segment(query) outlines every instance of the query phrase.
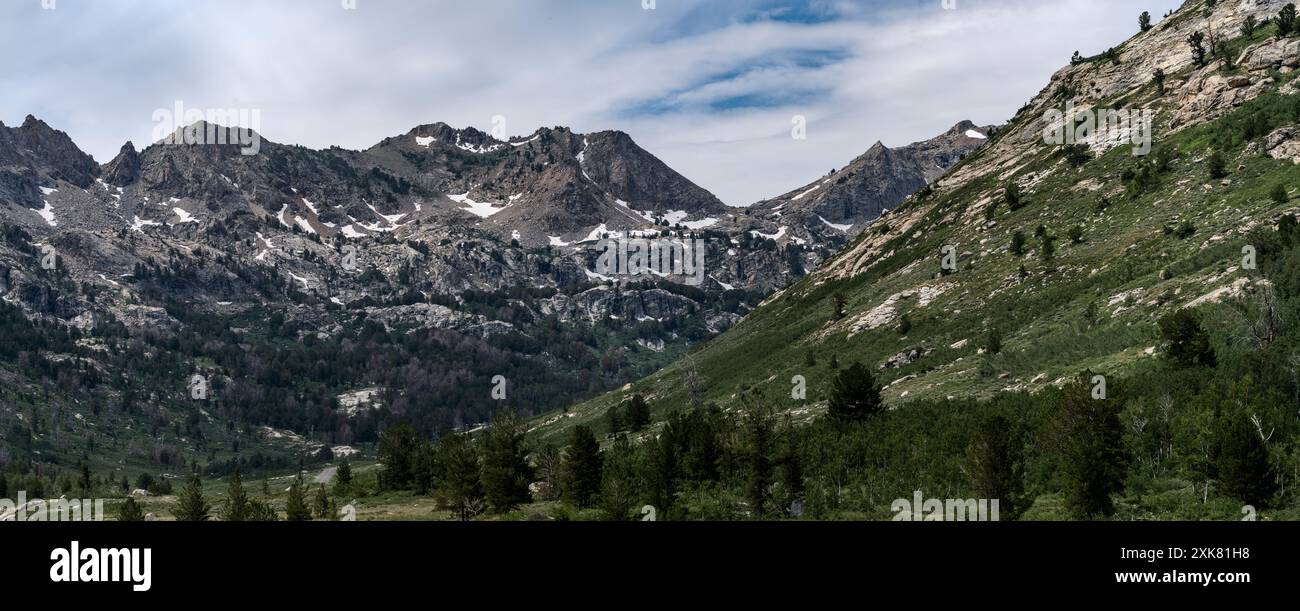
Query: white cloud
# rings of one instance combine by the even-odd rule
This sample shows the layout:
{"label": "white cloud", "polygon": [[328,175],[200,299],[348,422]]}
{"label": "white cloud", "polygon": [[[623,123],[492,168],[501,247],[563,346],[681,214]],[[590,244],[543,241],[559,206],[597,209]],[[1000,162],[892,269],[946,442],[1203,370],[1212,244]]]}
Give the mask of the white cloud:
{"label": "white cloud", "polygon": [[[505,115],[511,135],[529,134],[539,126],[568,125],[581,132],[616,129],[629,132],[641,145],[729,203],[744,204],[789,191],[853,159],[878,139],[892,146],[927,138],[968,117],[980,124],[1002,122],[1039,90],[1076,48],[1088,55],[1119,43],[1135,31],[1137,8],[1128,0],[960,0],[957,11],[944,11],[934,2],[815,2],[819,11],[838,11],[839,20],[805,24],[752,18],[780,3],[751,0],[662,0],[649,12],[634,0],[553,3],[499,0],[419,2],[360,0],[354,12],[331,0],[191,0],[182,6],[172,0],[60,1],[56,11],[41,11],[38,3],[4,3],[0,23],[22,25],[0,33],[0,118],[12,126],[30,112],[64,130],[103,163],[129,138],[141,147],[150,140],[152,112],[182,99],[189,108],[260,108],[263,135],[272,140],[318,147],[364,148],[423,123],[438,121],[490,130],[493,115]],[[790,96],[759,107],[716,107],[720,100],[782,91]],[[766,61],[797,50],[833,52],[832,63]],[[796,142],[788,135],[794,113],[808,117],[808,140]],[[1158,16],[1181,3],[1177,0],[1152,0],[1146,8]],[[628,112],[656,100],[670,105],[651,115]],[[724,72],[735,78],[709,82]]]}

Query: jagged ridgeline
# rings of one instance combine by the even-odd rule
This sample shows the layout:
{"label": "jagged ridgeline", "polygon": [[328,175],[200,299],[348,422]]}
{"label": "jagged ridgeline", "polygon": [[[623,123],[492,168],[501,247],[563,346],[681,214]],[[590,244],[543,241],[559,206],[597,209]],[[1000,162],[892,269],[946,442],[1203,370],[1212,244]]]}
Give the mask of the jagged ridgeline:
{"label": "jagged ridgeline", "polygon": [[[477,426],[503,406],[527,416],[555,410],[642,378],[738,321],[766,297],[818,266],[889,208],[985,142],[985,133],[966,122],[941,137],[893,152],[882,147],[789,197],[790,207],[730,208],[617,131],[583,134],[551,127],[511,140],[442,124],[423,125],[362,151],[284,146],[254,131],[201,122],[178,128],[142,150],[128,142],[109,163],[99,165],[62,132],[30,116],[19,127],[0,126],[0,319],[5,324],[0,349],[0,470],[53,482],[85,465],[91,474],[159,475],[162,471],[266,472],[369,447],[387,427],[406,422],[424,439]],[[600,274],[602,239],[658,238],[703,244],[701,274]]]}
{"label": "jagged ridgeline", "polygon": [[[681,517],[792,516],[893,518],[893,503],[920,490],[931,499],[1003,498],[1001,518],[1127,517],[1240,519],[1264,512],[1291,518],[1300,460],[1300,426],[1293,407],[1300,392],[1300,294],[1296,288],[1295,218],[1300,156],[1300,100],[1296,80],[1300,49],[1294,7],[1285,2],[1190,2],[1163,19],[1134,19],[1137,36],[1093,58],[1079,54],[982,147],[875,223],[807,277],[772,296],[737,325],[651,377],[573,408],[569,417],[540,419],[532,435],[538,444],[568,444],[581,426],[600,434],[626,428],[619,419],[634,396],[650,405],[651,424],[631,439],[647,464],[676,464],[669,477],[642,472]],[[684,466],[708,453],[708,473]]]}

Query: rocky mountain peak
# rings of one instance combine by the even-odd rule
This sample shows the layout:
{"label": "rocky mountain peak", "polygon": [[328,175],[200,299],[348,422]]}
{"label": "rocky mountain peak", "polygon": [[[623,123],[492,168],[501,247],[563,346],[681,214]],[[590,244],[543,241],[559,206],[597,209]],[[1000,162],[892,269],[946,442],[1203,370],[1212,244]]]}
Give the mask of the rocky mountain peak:
{"label": "rocky mountain peak", "polygon": [[103,179],[109,184],[114,186],[123,187],[135,182],[139,175],[141,165],[140,156],[132,142],[128,141],[121,148],[117,156],[102,168]]}
{"label": "rocky mountain peak", "polygon": [[21,173],[43,182],[65,181],[84,188],[91,184],[98,172],[98,165],[91,156],[81,151],[66,133],[51,128],[48,124],[28,114],[19,128],[3,128],[9,136],[0,140],[0,164],[24,169]]}
{"label": "rocky mountain peak", "polygon": [[774,222],[787,229],[788,239],[819,242],[846,240],[860,233],[886,211],[894,208],[908,196],[937,179],[972,151],[982,146],[991,128],[978,128],[972,121],[963,120],[939,136],[899,148],[890,148],[878,140],[865,152],[843,168],[779,197],[756,204],[746,213]]}

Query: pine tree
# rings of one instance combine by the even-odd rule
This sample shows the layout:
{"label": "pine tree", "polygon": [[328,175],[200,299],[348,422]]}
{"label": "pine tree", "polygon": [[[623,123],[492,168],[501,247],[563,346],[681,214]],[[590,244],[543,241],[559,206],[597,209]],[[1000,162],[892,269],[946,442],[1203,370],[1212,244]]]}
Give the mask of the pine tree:
{"label": "pine tree", "polygon": [[249,500],[248,509],[247,521],[258,522],[273,522],[279,519],[278,515],[275,509],[267,502],[256,500]]}
{"label": "pine tree", "polygon": [[600,446],[593,433],[588,427],[579,425],[573,429],[571,440],[565,452],[564,461],[564,490],[565,500],[580,509],[592,506],[595,502],[601,486],[602,464],[603,457]]}
{"label": "pine tree", "polygon": [[781,486],[784,494],[784,509],[792,515],[796,512],[792,509],[804,500],[805,492],[805,485],[803,475],[802,458],[800,454],[800,431],[794,427],[791,417],[786,414],[780,436],[782,445],[778,460]]}
{"label": "pine tree", "polygon": [[1140,32],[1146,32],[1150,30],[1152,26],[1151,20],[1151,16],[1149,12],[1144,11],[1140,14],[1139,19]]}
{"label": "pine tree", "polygon": [[505,513],[531,500],[529,486],[533,472],[527,461],[527,452],[522,424],[516,414],[509,410],[502,410],[496,414],[483,439],[483,449],[481,475],[487,505],[496,513]]}
{"label": "pine tree", "polygon": [[633,451],[625,435],[620,435],[602,456],[601,466],[599,502],[604,519],[610,521],[627,521],[633,517],[637,492],[636,480],[637,476]]}
{"label": "pine tree", "polygon": [[1287,188],[1283,184],[1279,184],[1274,187],[1270,193],[1270,197],[1275,203],[1282,204],[1287,203],[1290,198]]}
{"label": "pine tree", "polygon": [[1202,328],[1199,316],[1191,310],[1181,309],[1161,318],[1158,323],[1164,341],[1168,342],[1167,357],[1180,367],[1192,367],[1197,366],[1214,367],[1217,361],[1208,335]]}
{"label": "pine tree", "polygon": [[1187,38],[1188,43],[1192,49],[1195,61],[1198,66],[1206,66],[1206,50],[1203,45],[1205,37],[1204,33],[1198,31],[1193,33]]}
{"label": "pine tree", "polygon": [[1243,22],[1241,28],[1242,34],[1247,38],[1253,37],[1258,27],[1258,20],[1253,16],[1247,16]]}
{"label": "pine tree", "polygon": [[1021,256],[1025,253],[1024,249],[1026,242],[1026,238],[1024,233],[1020,231],[1015,231],[1012,236],[1012,240],[1010,246],[1010,252],[1016,256]]}
{"label": "pine tree", "polygon": [[965,472],[973,488],[983,499],[999,499],[999,513],[1014,521],[1025,508],[1023,473],[1022,445],[1015,439],[1010,421],[999,413],[984,418],[977,427],[966,452]]}
{"label": "pine tree", "polygon": [[613,435],[627,430],[627,423],[623,407],[621,404],[609,406],[605,414],[608,434]]}
{"label": "pine tree", "polygon": [[83,496],[89,496],[91,488],[91,475],[88,464],[83,461],[80,466],[80,471],[78,484]]}
{"label": "pine tree", "polygon": [[175,514],[178,521],[208,521],[210,512],[210,506],[204,497],[201,482],[197,475],[192,475],[178,496],[178,503]]}
{"label": "pine tree", "polygon": [[1207,159],[1207,164],[1209,171],[1209,177],[1214,180],[1225,178],[1227,175],[1226,161],[1220,152],[1216,151]]}
{"label": "pine tree", "polygon": [[407,423],[400,423],[386,429],[380,436],[378,451],[378,456],[381,467],[378,478],[379,487],[383,490],[405,490],[410,488],[412,484],[414,463],[421,444],[419,437],[414,427]]}
{"label": "pine tree", "polygon": [[1040,257],[1045,262],[1049,262],[1053,261],[1055,252],[1055,241],[1057,237],[1045,234],[1040,237]]}
{"label": "pine tree", "polygon": [[679,475],[679,464],[677,434],[678,429],[670,422],[664,428],[662,433],[647,444],[646,458],[647,466],[647,485],[650,501],[663,516],[669,513],[676,502],[676,482]]}
{"label": "pine tree", "polygon": [[482,512],[484,504],[484,497],[480,474],[480,462],[478,453],[468,435],[449,435],[440,439],[435,449],[436,465],[436,480],[435,495],[441,507],[452,510],[462,522]]}
{"label": "pine tree", "polygon": [[834,312],[834,316],[837,320],[842,319],[846,316],[846,309],[847,300],[844,294],[838,292],[833,295]]}
{"label": "pine tree", "polygon": [[984,346],[986,353],[990,355],[997,355],[1002,351],[1003,343],[1001,331],[996,327],[991,327],[988,331],[986,335]]}
{"label": "pine tree", "polygon": [[307,505],[303,489],[304,483],[300,473],[290,488],[286,505],[286,521],[310,521],[312,518],[311,512]]}
{"label": "pine tree", "polygon": [[342,497],[346,497],[350,495],[353,478],[352,470],[349,462],[345,456],[341,461],[337,469],[333,485],[335,496]]}
{"label": "pine tree", "polygon": [[1220,482],[1228,495],[1245,503],[1260,507],[1267,507],[1277,491],[1277,484],[1267,445],[1243,413],[1220,419],[1215,464]]}
{"label": "pine tree", "polygon": [[318,519],[334,519],[336,512],[336,507],[326,491],[323,483],[317,485],[318,486],[313,503],[312,511],[314,516]]}
{"label": "pine tree", "polygon": [[829,415],[831,419],[840,424],[863,421],[883,411],[884,405],[880,395],[880,389],[869,370],[859,362],[855,362],[838,374],[833,382],[829,400]]}
{"label": "pine tree", "polygon": [[754,518],[763,518],[767,513],[774,468],[772,459],[773,439],[773,428],[771,416],[765,406],[756,403],[747,408],[746,423],[747,442],[746,455],[748,481],[746,487],[747,500]]}
{"label": "pine tree", "polygon": [[248,498],[243,488],[239,472],[235,471],[230,482],[226,499],[222,508],[219,512],[219,518],[224,521],[238,522],[248,520]]}
{"label": "pine tree", "polygon": [[1290,35],[1296,31],[1297,17],[1296,7],[1294,3],[1289,3],[1281,9],[1276,19],[1279,35],[1285,37]]}
{"label": "pine tree", "polygon": [[561,451],[553,445],[548,444],[535,453],[535,462],[537,466],[537,476],[542,485],[541,494],[538,500],[547,501],[552,501],[560,498],[563,490],[563,459]]}
{"label": "pine tree", "polygon": [[1013,211],[1020,210],[1025,204],[1021,188],[1017,183],[1012,182],[1006,186],[1004,196],[1009,208]]}
{"label": "pine tree", "polygon": [[1119,414],[1123,407],[1113,388],[1105,399],[1093,398],[1091,390],[1092,372],[1086,372],[1061,390],[1061,402],[1047,429],[1047,445],[1054,450],[1057,458],[1057,471],[1066,507],[1077,518],[1108,516],[1114,511],[1112,495],[1122,490],[1128,461]]}
{"label": "pine tree", "polygon": [[636,394],[632,398],[627,407],[626,414],[626,423],[629,430],[633,432],[638,432],[645,428],[651,421],[650,409],[646,401],[640,394]]}
{"label": "pine tree", "polygon": [[128,496],[119,511],[118,521],[123,522],[134,522],[145,521],[144,513],[142,509],[135,501],[133,497]]}

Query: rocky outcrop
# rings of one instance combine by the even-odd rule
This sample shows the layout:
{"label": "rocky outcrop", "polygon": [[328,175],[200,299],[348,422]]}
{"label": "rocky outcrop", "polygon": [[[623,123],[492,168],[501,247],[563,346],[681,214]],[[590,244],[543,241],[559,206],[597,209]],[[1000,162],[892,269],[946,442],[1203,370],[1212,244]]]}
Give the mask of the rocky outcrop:
{"label": "rocky outcrop", "polygon": [[1275,84],[1274,79],[1263,76],[1231,75],[1223,74],[1224,64],[1220,61],[1209,64],[1191,75],[1178,94],[1177,105],[1171,125],[1176,128],[1183,128],[1211,121],[1254,98]]}
{"label": "rocky outcrop", "polygon": [[1287,127],[1276,130],[1268,135],[1264,141],[1264,148],[1268,155],[1275,159],[1290,160],[1300,165],[1300,128],[1294,127]]}
{"label": "rocky outcrop", "polygon": [[1300,68],[1300,39],[1292,38],[1274,38],[1249,47],[1242,52],[1234,64],[1245,70],[1253,72]]}

